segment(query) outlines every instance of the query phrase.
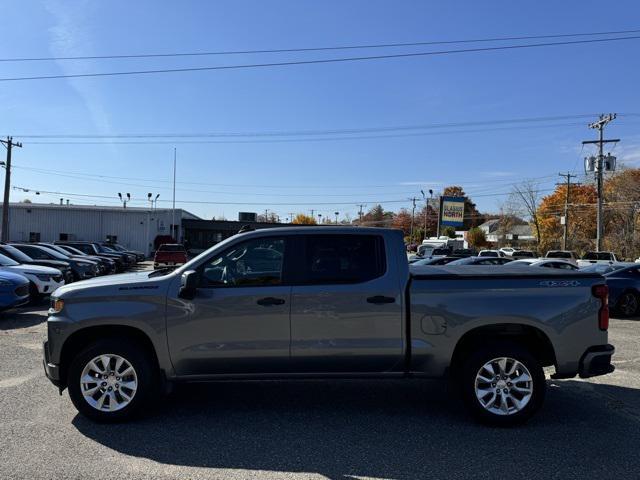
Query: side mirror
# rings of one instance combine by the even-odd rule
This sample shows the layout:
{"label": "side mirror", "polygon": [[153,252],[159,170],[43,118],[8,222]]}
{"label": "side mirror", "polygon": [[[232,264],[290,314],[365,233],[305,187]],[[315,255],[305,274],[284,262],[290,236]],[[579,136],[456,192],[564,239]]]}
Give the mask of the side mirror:
{"label": "side mirror", "polygon": [[192,299],[196,296],[199,276],[197,272],[193,270],[190,270],[183,273],[181,279],[181,285],[179,293],[179,297],[186,299]]}

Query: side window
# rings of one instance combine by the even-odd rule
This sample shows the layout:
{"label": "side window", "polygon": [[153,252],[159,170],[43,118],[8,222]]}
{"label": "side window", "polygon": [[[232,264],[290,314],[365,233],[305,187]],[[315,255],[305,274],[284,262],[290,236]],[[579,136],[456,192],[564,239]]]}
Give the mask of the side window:
{"label": "side window", "polygon": [[365,282],[384,275],[386,268],[384,242],[381,236],[375,235],[311,235],[305,237],[305,250],[302,283],[307,284],[349,284]]}
{"label": "side window", "polygon": [[237,244],[224,252],[215,256],[209,261],[200,267],[200,286],[205,287],[229,287],[278,285],[282,283],[282,274],[285,249],[285,239],[281,237],[266,237],[250,240]]}

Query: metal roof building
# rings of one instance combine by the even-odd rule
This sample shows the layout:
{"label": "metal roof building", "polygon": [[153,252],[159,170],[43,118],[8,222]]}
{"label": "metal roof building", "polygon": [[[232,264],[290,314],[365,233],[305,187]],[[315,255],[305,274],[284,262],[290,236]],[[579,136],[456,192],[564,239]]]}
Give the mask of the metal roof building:
{"label": "metal roof building", "polygon": [[9,207],[9,240],[23,242],[36,241],[49,242],[61,240],[98,241],[116,241],[124,247],[149,253],[154,247],[154,239],[158,236],[171,236],[182,242],[183,233],[181,224],[184,219],[200,219],[186,210],[175,209],[175,226],[173,222],[173,211],[169,209],[155,209],[150,208],[52,204],[24,203],[11,203]]}

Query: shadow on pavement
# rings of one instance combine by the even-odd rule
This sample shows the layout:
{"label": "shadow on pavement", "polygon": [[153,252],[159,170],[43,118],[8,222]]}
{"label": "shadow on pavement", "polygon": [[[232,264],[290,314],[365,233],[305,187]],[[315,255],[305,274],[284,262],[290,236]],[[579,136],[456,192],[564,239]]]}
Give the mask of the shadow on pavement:
{"label": "shadow on pavement", "polygon": [[541,412],[525,426],[512,429],[495,429],[474,424],[448,395],[442,382],[414,381],[365,381],[267,382],[186,385],[164,402],[152,416],[129,424],[107,425],[95,424],[78,415],[72,422],[82,434],[118,452],[167,464],[187,466],[316,473],[335,480],[368,477],[396,479],[434,478],[508,478],[515,474],[524,478],[622,478],[636,475],[640,470],[640,457],[636,454],[640,439],[640,390],[576,381],[550,382],[546,404]]}
{"label": "shadow on pavement", "polygon": [[0,312],[0,331],[5,330],[11,330],[31,327],[46,322],[47,318],[46,312],[48,308],[48,301],[46,302],[39,302],[36,304]]}

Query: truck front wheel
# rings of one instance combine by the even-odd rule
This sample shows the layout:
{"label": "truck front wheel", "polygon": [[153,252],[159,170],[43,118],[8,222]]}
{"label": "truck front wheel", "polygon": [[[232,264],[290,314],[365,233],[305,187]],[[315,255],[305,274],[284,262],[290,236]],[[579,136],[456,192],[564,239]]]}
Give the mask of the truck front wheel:
{"label": "truck front wheel", "polygon": [[78,411],[90,419],[101,422],[115,422],[127,420],[139,412],[141,407],[149,402],[158,388],[156,369],[143,348],[128,340],[106,338],[96,341],[76,355],[69,368],[67,381],[70,397]]}
{"label": "truck front wheel", "polygon": [[464,402],[474,417],[481,422],[497,426],[510,426],[520,424],[528,420],[542,405],[546,389],[546,382],[543,369],[539,362],[526,350],[517,345],[504,343],[485,347],[471,354],[465,362],[460,380]]}

